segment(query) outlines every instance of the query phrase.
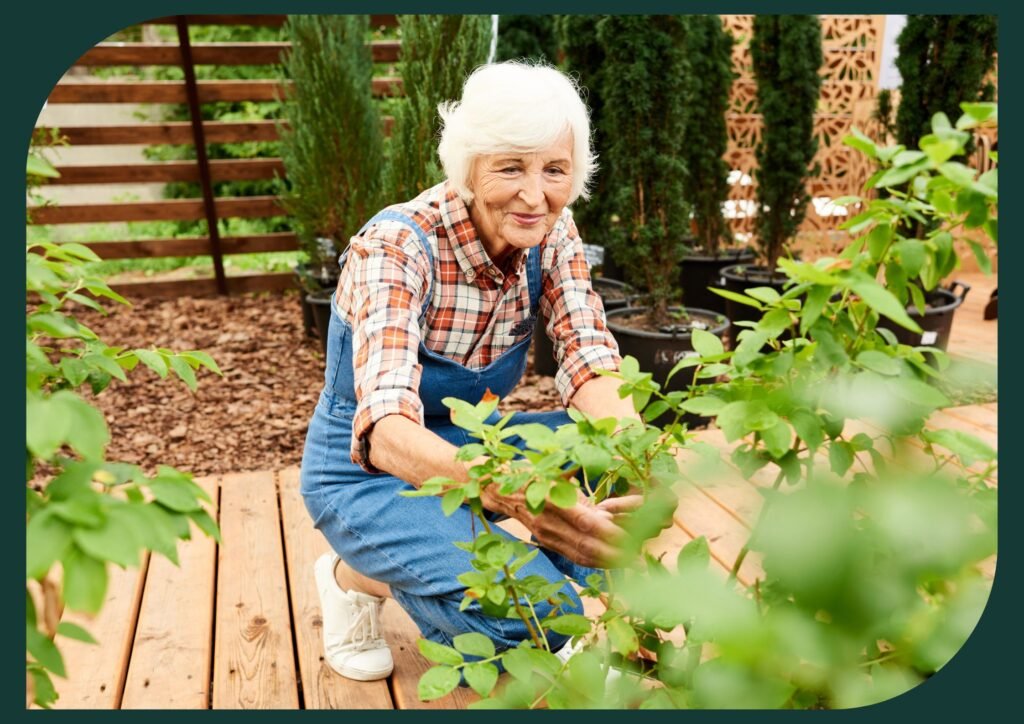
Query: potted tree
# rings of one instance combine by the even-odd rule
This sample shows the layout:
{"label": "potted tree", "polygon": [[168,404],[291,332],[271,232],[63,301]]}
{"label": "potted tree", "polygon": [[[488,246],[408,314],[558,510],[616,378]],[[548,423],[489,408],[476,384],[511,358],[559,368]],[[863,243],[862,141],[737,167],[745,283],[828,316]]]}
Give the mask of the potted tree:
{"label": "potted tree", "polygon": [[[757,103],[764,122],[755,152],[758,166],[754,173],[757,183],[757,238],[758,264],[736,264],[723,269],[721,282],[725,289],[737,294],[754,287],[781,287],[786,277],[777,270],[779,258],[788,255],[788,245],[804,219],[810,197],[806,189],[806,179],[818,173],[818,166],[811,166],[817,149],[813,128],[821,81],[818,73],[823,61],[820,22],[815,15],[756,15],[754,19],[751,52],[757,87]],[[752,321],[758,318],[752,309],[727,298],[727,315],[733,323],[743,320]]]}
{"label": "potted tree", "polygon": [[[611,239],[611,252],[632,279],[641,280],[647,292],[639,305],[608,312],[608,323],[624,355],[631,355],[660,383],[666,382],[676,362],[693,353],[692,330],[709,330],[721,336],[729,325],[720,313],[679,305],[678,268],[685,248],[684,239],[691,212],[682,192],[687,170],[680,153],[687,122],[687,77],[690,72],[685,41],[685,20],[677,16],[608,16],[598,23],[598,36],[605,49],[603,95],[605,132],[609,141],[606,182],[612,211],[622,220]],[[671,381],[675,389],[685,389],[694,379],[689,375],[675,375]]]}
{"label": "potted tree", "polygon": [[691,228],[693,237],[680,269],[679,281],[686,305],[725,312],[725,300],[707,288],[718,284],[722,269],[733,264],[753,262],[753,249],[731,246],[732,234],[723,215],[723,206],[729,194],[728,176],[729,168],[723,159],[728,141],[726,116],[734,73],[731,68],[731,54],[734,40],[717,15],[688,16],[687,50],[691,66],[691,106],[699,111],[691,114],[683,136],[682,154],[688,170],[684,183],[684,196],[692,206]]}
{"label": "potted tree", "polygon": [[297,271],[303,287],[303,300],[311,305],[324,349],[330,315],[330,297],[338,278],[337,260],[351,236],[380,202],[380,170],[383,165],[383,137],[380,118],[372,97],[372,56],[365,39],[369,18],[364,15],[294,15],[285,22],[285,32],[292,44],[291,51],[282,57],[283,71],[293,83],[282,109],[287,125],[280,126],[281,156],[288,177],[280,181],[282,204],[289,214],[308,262]]}

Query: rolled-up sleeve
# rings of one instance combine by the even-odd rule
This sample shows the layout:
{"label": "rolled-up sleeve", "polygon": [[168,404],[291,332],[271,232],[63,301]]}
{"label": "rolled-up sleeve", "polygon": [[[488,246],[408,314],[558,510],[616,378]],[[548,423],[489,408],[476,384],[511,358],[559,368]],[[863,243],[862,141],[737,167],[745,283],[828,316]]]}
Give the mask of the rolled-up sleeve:
{"label": "rolled-up sleeve", "polygon": [[545,276],[544,295],[541,301],[542,310],[548,317],[547,332],[552,341],[559,368],[555,378],[555,385],[563,405],[567,406],[575,393],[585,382],[596,376],[599,369],[617,371],[622,363],[616,341],[608,329],[601,297],[592,288],[589,270],[581,239],[570,216],[567,212],[560,221],[561,233],[557,237],[553,264]]}
{"label": "rolled-up sleeve", "polygon": [[419,243],[410,238],[410,233],[389,234],[386,241],[371,236],[353,238],[343,280],[352,301],[353,360],[354,383],[357,405],[353,420],[351,460],[372,474],[380,472],[370,464],[367,438],[376,423],[386,415],[397,414],[423,425],[423,409],[419,394],[421,367],[418,360],[420,336],[419,317],[424,298],[429,289],[430,269]]}

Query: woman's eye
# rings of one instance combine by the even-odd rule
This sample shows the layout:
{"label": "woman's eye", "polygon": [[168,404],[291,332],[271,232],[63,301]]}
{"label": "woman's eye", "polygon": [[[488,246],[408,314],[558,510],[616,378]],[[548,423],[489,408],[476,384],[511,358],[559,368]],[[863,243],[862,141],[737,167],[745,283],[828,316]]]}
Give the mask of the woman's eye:
{"label": "woman's eye", "polygon": [[564,170],[559,167],[549,167],[547,170],[548,173],[554,175],[564,175]]}
{"label": "woman's eye", "polygon": [[502,169],[501,168],[501,173],[514,173],[518,171],[518,167],[510,166],[511,167],[506,167]]}

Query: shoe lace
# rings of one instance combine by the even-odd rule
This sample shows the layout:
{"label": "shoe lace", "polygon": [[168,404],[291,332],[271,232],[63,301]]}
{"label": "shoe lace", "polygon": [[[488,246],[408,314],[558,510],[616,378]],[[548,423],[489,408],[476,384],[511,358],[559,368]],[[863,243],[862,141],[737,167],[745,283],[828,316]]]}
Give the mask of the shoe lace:
{"label": "shoe lace", "polygon": [[350,630],[350,642],[359,650],[375,647],[381,642],[378,611],[379,603],[374,601],[361,603],[358,612],[352,622]]}

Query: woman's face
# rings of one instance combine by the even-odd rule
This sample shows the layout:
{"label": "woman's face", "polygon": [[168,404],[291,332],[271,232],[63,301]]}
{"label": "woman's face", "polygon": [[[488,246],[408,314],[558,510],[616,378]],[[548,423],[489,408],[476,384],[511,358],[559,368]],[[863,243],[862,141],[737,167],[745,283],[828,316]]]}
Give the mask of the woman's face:
{"label": "woman's face", "polygon": [[572,184],[572,137],[567,133],[560,141],[545,149],[532,153],[513,152],[484,155],[476,158],[469,183],[474,196],[470,211],[470,217],[492,261],[500,264],[513,250],[538,246],[558,219],[570,196]]}

